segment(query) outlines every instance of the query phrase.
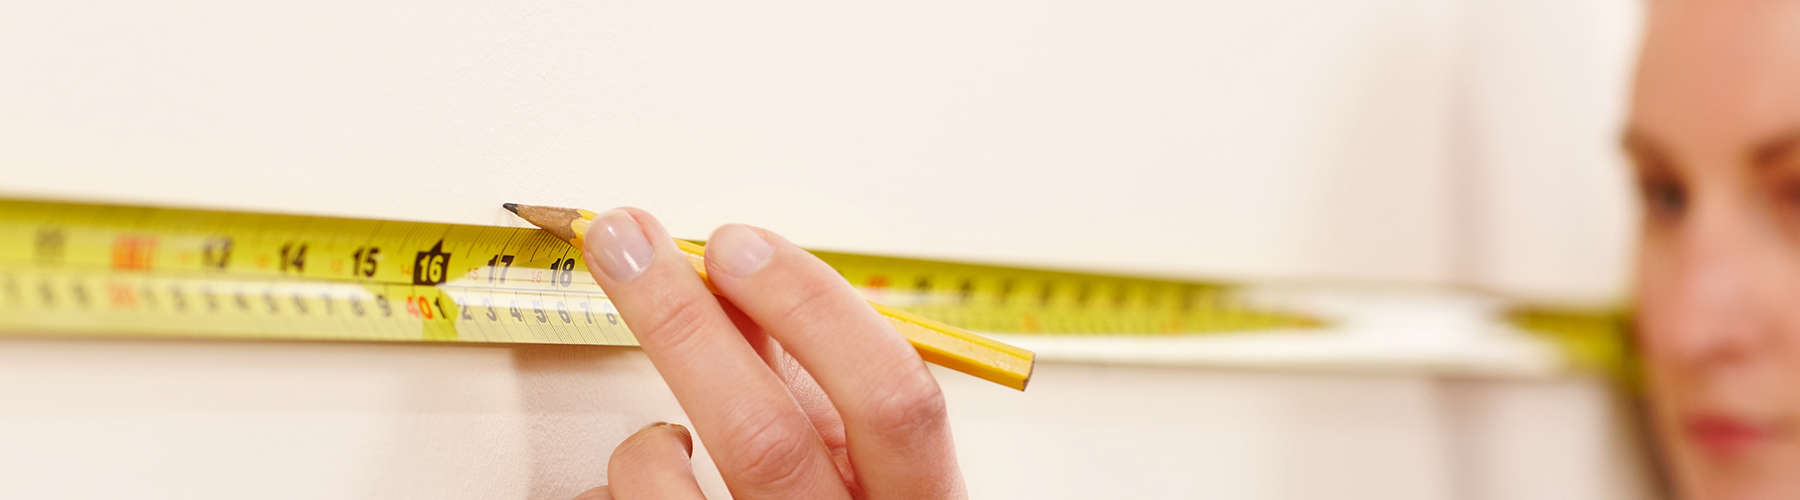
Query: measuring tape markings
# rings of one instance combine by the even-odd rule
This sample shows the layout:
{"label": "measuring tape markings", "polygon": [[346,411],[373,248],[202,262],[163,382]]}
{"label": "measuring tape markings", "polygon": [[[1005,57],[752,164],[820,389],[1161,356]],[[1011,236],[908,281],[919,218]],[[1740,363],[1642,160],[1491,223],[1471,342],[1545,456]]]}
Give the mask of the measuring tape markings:
{"label": "measuring tape markings", "polygon": [[[405,339],[628,344],[632,341],[596,285],[574,270],[583,266],[564,244],[535,230],[272,215],[240,217],[220,212],[65,205],[51,212],[36,204],[6,203],[2,207],[7,244],[0,253],[12,309],[25,309],[0,323],[62,331],[129,329],[149,334],[172,327],[183,334],[241,334],[255,332],[286,338],[319,338],[337,331],[356,339]],[[511,261],[491,269],[456,253],[480,252],[480,243],[499,241],[493,257]],[[581,320],[613,318],[612,328],[566,328],[581,313]],[[484,323],[462,308],[483,305],[496,315]],[[205,306],[172,316],[172,307],[192,301]],[[32,301],[16,291],[33,284],[43,292]],[[65,302],[80,314],[43,314]],[[91,299],[96,291],[106,291],[111,299],[102,305]],[[512,285],[506,289],[466,281],[487,281]],[[361,234],[369,237],[347,241],[343,236]],[[503,306],[513,321],[497,314]],[[545,303],[564,305],[552,310]]]}

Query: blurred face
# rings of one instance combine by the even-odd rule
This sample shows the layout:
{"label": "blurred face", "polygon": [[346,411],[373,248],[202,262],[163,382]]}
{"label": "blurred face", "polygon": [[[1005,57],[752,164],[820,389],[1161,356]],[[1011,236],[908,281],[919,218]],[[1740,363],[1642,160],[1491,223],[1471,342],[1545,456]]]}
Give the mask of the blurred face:
{"label": "blurred face", "polygon": [[1633,161],[1643,207],[1637,292],[1640,340],[1646,359],[1655,430],[1664,447],[1675,485],[1684,498],[1800,498],[1800,1],[1652,1],[1624,144]]}

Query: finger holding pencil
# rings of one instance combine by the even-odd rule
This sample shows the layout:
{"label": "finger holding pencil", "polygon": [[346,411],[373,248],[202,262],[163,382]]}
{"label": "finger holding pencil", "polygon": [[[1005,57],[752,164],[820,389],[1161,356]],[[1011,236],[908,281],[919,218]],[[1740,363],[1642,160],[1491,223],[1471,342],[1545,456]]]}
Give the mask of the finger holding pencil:
{"label": "finger holding pencil", "polygon": [[[871,301],[864,301],[907,340],[923,360],[1023,391],[1029,382],[1035,356],[1029,351]],[[583,248],[588,233],[599,214],[583,209],[505,203],[503,207],[557,237]],[[715,282],[710,279],[705,257],[705,247],[688,241],[674,240],[677,249],[699,275],[709,290],[719,293]],[[619,265],[632,265],[625,261]]]}

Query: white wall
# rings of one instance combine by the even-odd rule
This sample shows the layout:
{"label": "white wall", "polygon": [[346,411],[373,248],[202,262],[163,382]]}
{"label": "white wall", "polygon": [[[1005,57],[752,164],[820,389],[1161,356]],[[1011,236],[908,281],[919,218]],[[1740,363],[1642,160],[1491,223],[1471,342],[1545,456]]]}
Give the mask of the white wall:
{"label": "white wall", "polygon": [[4,189],[12,192],[481,223],[501,222],[496,204],[515,200],[590,206],[640,204],[664,216],[679,234],[700,236],[727,220],[762,224],[818,247],[1179,274],[1445,281],[1451,270],[1444,203],[1456,3],[1423,0],[1224,2],[1027,0],[869,4],[798,0],[767,2],[354,2],[339,0],[278,5],[207,0],[170,2],[19,3],[0,14],[0,137],[6,137]]}
{"label": "white wall", "polygon": [[1618,148],[1643,4],[1637,0],[1521,0],[1466,2],[1461,23],[1466,56],[1460,58],[1453,155],[1454,185],[1462,228],[1450,236],[1457,245],[1458,279],[1485,287],[1534,298],[1594,302],[1616,301],[1623,295],[1628,276],[1635,217],[1625,162]]}

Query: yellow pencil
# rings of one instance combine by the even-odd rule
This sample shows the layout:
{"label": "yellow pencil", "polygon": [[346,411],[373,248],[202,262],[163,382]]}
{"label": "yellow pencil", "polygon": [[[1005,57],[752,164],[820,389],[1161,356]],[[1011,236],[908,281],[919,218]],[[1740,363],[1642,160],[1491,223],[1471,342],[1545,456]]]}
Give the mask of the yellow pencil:
{"label": "yellow pencil", "polygon": [[[987,338],[959,328],[921,317],[871,301],[870,305],[910,341],[924,360],[1019,390],[1024,390],[1031,377],[1035,355],[1030,351]],[[507,203],[503,207],[557,237],[580,247],[588,228],[596,214],[588,210]],[[676,239],[676,244],[686,255],[690,263],[704,281],[707,275],[704,263],[704,246]]]}

